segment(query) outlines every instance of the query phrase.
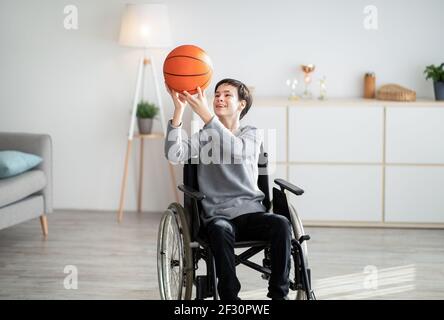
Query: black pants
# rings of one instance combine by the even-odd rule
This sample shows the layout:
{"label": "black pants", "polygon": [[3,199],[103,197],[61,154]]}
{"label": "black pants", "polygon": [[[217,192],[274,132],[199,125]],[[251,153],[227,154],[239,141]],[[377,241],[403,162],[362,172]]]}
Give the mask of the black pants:
{"label": "black pants", "polygon": [[291,225],[287,218],[273,213],[258,212],[243,215],[231,220],[220,218],[214,219],[207,225],[207,229],[210,245],[214,255],[216,267],[216,273],[218,280],[217,290],[221,299],[237,299],[241,286],[236,274],[235,265],[234,241],[270,241],[271,267],[272,274],[269,281],[268,296],[274,298],[280,298],[286,296],[289,290],[289,276],[291,245]]}

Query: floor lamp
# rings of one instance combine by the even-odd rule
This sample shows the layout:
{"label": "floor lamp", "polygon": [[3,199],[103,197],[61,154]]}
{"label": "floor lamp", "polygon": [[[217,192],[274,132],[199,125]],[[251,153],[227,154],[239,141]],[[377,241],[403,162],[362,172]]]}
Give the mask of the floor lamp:
{"label": "floor lamp", "polygon": [[[166,133],[165,120],[160,92],[158,77],[152,55],[147,55],[149,48],[166,48],[171,46],[171,37],[168,19],[168,14],[166,5],[160,4],[127,4],[123,14],[120,32],[119,43],[120,45],[144,49],[144,53],[139,62],[137,77],[128,136],[128,141],[125,160],[125,165],[122,184],[118,216],[118,222],[122,221],[128,171],[128,165],[133,139],[140,138],[140,162],[139,181],[138,204],[138,211],[141,212],[143,177],[143,147],[145,139],[163,139]],[[146,65],[150,65],[152,73],[155,92],[159,110],[162,133],[145,135],[139,134],[134,135],[137,107],[143,92],[145,69]],[[175,197],[177,202],[179,202],[179,198],[177,190],[174,169],[170,163],[168,163]]]}

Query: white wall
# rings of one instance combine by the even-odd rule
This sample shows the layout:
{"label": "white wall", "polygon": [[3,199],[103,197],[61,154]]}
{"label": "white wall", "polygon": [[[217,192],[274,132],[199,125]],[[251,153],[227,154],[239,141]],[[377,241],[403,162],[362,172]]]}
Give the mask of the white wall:
{"label": "white wall", "polygon": [[[46,0],[0,0],[0,131],[46,132],[52,135],[54,142],[54,158],[55,208],[68,208],[113,210],[118,207],[131,102],[140,52],[121,47],[116,43],[124,0],[86,0],[68,1]],[[433,97],[432,83],[425,81],[422,73],[425,65],[443,63],[444,44],[442,40],[444,2],[440,0],[388,0],[290,1],[278,0],[267,2],[247,0],[241,1],[170,0],[163,2],[169,5],[171,24],[175,45],[190,43],[201,46],[211,55],[215,69],[213,84],[223,77],[237,78],[256,88],[255,93],[260,96],[288,95],[285,80],[290,77],[300,77],[299,64],[314,63],[317,67],[315,78],[324,74],[327,78],[328,95],[333,97],[352,97],[361,95],[363,72],[376,71],[378,85],[395,82],[416,90],[419,97]],[[163,210],[173,198],[166,162],[163,157],[163,142],[156,141],[147,143],[144,209],[149,210]],[[376,32],[363,28],[364,7],[370,4],[378,8],[379,28]],[[63,8],[69,4],[77,6],[79,13],[79,30],[65,30]],[[136,209],[135,156],[131,163],[126,209]],[[159,70],[167,51],[155,51]],[[165,113],[168,118],[173,111],[164,92]],[[152,97],[152,91],[146,89],[147,98]]]}

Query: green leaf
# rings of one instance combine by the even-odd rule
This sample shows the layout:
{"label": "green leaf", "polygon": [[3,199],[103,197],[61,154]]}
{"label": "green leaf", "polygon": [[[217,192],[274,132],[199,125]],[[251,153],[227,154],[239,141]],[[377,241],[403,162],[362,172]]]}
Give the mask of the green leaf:
{"label": "green leaf", "polygon": [[138,103],[137,110],[137,114],[136,114],[138,118],[154,118],[158,115],[159,111],[159,108],[154,104],[146,101],[142,101]]}
{"label": "green leaf", "polygon": [[426,66],[424,73],[426,76],[426,80],[432,79],[435,83],[436,82],[444,81],[444,63],[442,63],[442,64],[438,66],[432,65]]}

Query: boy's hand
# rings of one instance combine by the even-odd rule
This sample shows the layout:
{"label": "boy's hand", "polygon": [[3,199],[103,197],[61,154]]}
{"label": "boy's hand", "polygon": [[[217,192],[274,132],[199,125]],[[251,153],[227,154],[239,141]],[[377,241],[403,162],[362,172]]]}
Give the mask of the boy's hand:
{"label": "boy's hand", "polygon": [[184,95],[173,90],[165,83],[166,88],[168,92],[171,96],[175,107],[174,114],[173,112],[172,124],[174,127],[178,127],[181,126],[183,113],[187,103],[186,99]]}
{"label": "boy's hand", "polygon": [[186,100],[190,105],[194,112],[199,115],[206,125],[212,118],[212,116],[209,110],[208,106],[208,102],[206,97],[205,92],[202,92],[201,88],[197,86],[197,96],[190,95],[187,91],[183,91],[183,94]]}
{"label": "boy's hand", "polygon": [[185,95],[182,94],[177,92],[172,89],[165,83],[166,88],[172,99],[174,103],[175,108],[178,109],[183,110],[186,106],[187,101]]}

